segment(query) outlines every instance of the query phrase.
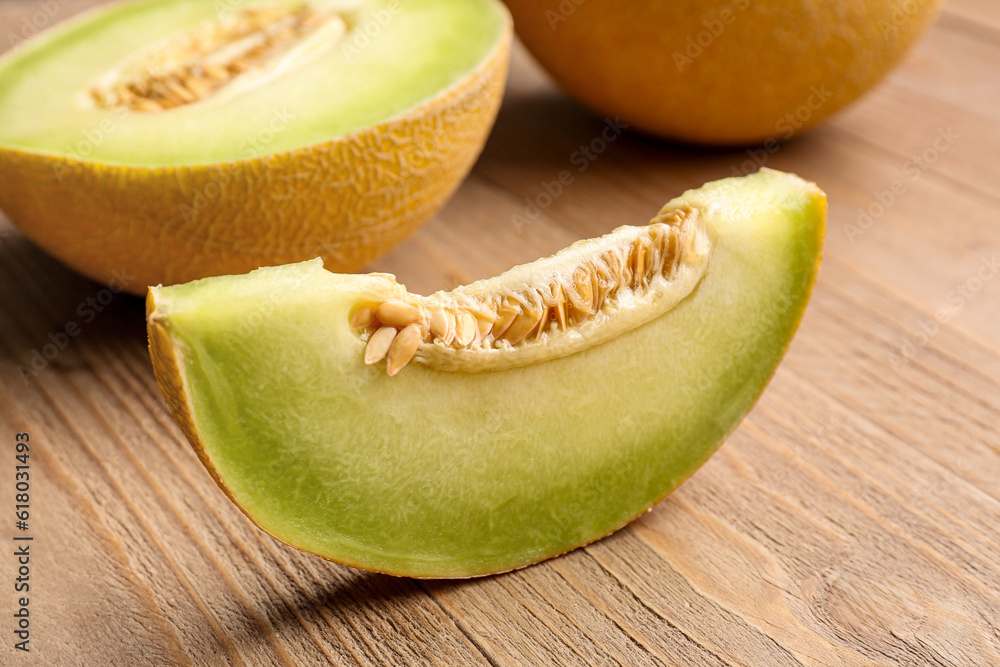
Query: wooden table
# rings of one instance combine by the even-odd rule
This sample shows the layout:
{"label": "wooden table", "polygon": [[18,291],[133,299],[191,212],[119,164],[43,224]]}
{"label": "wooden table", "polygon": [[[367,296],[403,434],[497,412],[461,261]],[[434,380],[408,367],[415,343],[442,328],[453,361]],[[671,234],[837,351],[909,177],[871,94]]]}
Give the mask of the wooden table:
{"label": "wooden table", "polygon": [[[761,402],[715,457],[680,490],[628,528],[591,546],[522,571],[473,581],[416,581],[363,573],[288,549],[255,529],[215,487],[161,404],[146,353],[142,300],[117,294],[85,324],[81,309],[105,290],[48,258],[5,222],[0,222],[0,542],[0,665],[624,664],[743,665],[1000,665],[1000,166],[1000,4],[990,0],[952,0],[927,38],[882,86],[814,132],[766,156],[766,164],[816,180],[830,195],[830,220],[826,257],[813,303],[788,356]],[[472,175],[447,207],[421,231],[371,269],[396,273],[412,290],[425,292],[485,277],[623,224],[641,224],[672,195],[763,161],[757,152],[683,150],[625,135],[614,142],[527,227],[510,222],[568,167],[573,152],[599,135],[602,123],[560,95],[522,51],[516,52],[507,99],[487,149]],[[14,437],[31,433],[30,654],[13,649],[15,608]],[[22,382],[17,369],[72,320],[83,330],[38,376]],[[0,37],[18,29],[47,3],[7,0],[0,6]],[[59,0],[54,24],[96,1]],[[885,193],[898,178],[906,187],[890,204]]]}

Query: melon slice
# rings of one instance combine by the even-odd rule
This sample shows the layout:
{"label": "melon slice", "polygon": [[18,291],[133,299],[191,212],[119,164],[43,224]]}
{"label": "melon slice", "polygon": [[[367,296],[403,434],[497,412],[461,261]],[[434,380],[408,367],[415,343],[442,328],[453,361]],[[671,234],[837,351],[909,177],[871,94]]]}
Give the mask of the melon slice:
{"label": "melon slice", "polygon": [[390,249],[436,211],[465,176],[482,147],[497,112],[505,80],[511,34],[509,15],[497,0],[141,0],[99,7],[28,41],[0,60],[0,208],[35,242],[76,269],[98,280],[108,280],[115,271],[136,275],[127,288],[141,294],[149,284],[178,282],[322,256],[330,267],[351,272]]}
{"label": "melon slice", "polygon": [[523,567],[593,541],[626,524],[674,489],[704,462],[750,409],[777,367],[802,317],[818,270],[827,211],[822,191],[793,175],[764,170],[756,175],[713,182],[673,200],[645,227],[626,227],[482,282],[426,297],[410,294],[389,275],[337,275],[313,261],[150,290],[147,303],[151,354],[159,385],[176,419],[218,484],[259,527],[292,546],[358,568],[414,577],[471,577]]}

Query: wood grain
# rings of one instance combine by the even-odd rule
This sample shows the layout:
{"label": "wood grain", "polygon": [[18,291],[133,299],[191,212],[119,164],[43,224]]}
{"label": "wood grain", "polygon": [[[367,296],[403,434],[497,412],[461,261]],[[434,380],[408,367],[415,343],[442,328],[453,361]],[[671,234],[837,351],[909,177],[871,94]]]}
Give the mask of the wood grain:
{"label": "wood grain", "polygon": [[[816,180],[830,194],[831,214],[825,262],[813,302],[792,349],[763,399],[721,451],[683,487],[635,524],[600,542],[526,570],[480,580],[426,582],[361,573],[290,550],[254,529],[215,487],[162,406],[146,354],[142,302],[118,294],[86,323],[80,309],[105,289],[58,265],[0,219],[0,497],[7,528],[0,532],[0,664],[77,665],[999,665],[1000,645],[1000,281],[990,274],[1000,255],[1000,4],[987,0],[952,0],[927,38],[887,81],[819,129],[763,157],[766,164]],[[490,275],[617,226],[645,221],[664,201],[690,186],[757,166],[762,156],[744,151],[693,151],[623,135],[581,173],[571,162],[573,152],[599,134],[603,123],[559,94],[523,51],[517,50],[504,109],[480,163],[449,205],[421,231],[371,269],[396,273],[411,289],[425,293]],[[32,494],[31,653],[13,650],[13,435],[31,433]],[[25,382],[17,370],[71,321],[82,329],[45,369]],[[1,49],[43,6],[32,0],[6,0],[0,7]],[[565,168],[575,179],[527,226],[513,223]],[[52,25],[100,0],[60,0]],[[880,209],[875,205],[897,178],[907,189]]]}

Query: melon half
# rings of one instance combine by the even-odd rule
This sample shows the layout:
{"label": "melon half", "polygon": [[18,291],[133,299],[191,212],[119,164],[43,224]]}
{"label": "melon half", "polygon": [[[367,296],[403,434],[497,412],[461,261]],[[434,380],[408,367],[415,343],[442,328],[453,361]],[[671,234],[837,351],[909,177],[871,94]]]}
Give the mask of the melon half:
{"label": "melon half", "polygon": [[17,47],[0,61],[0,208],[30,239],[77,270],[97,280],[108,281],[115,271],[135,276],[126,289],[143,294],[147,285],[166,284],[321,256],[329,267],[352,272],[390,249],[436,212],[465,176],[484,145],[503,94],[512,28],[507,10],[496,0],[225,0],[140,0],[107,5],[75,18]]}

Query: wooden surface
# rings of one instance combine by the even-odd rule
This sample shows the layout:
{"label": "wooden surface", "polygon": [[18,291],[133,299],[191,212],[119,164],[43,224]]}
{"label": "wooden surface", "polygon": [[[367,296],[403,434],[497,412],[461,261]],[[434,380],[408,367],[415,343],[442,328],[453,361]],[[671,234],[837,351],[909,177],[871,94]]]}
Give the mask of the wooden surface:
{"label": "wooden surface", "polygon": [[[105,289],[60,266],[0,221],[0,665],[560,664],[803,665],[1000,665],[1000,278],[1000,4],[992,0],[955,0],[905,64],[874,92],[809,135],[766,157],[766,164],[814,179],[830,196],[827,254],[814,299],[793,347],[762,401],[716,456],[681,489],[629,528],[584,549],[516,573],[468,582],[424,582],[366,574],[293,551],[255,530],[212,483],[161,404],[146,354],[142,302],[118,295],[86,324],[78,309]],[[483,277],[623,224],[639,224],[682,190],[754,165],[746,151],[690,152],[623,135],[581,173],[571,161],[573,152],[599,135],[602,123],[558,94],[523,52],[516,53],[509,93],[490,143],[474,172],[444,211],[372,270],[395,272],[412,290],[426,292]],[[31,433],[31,653],[14,651],[14,442],[16,432]],[[48,5],[59,7],[52,24],[95,2],[6,0],[0,6],[0,38]],[[16,370],[70,321],[83,331],[37,376],[24,383]],[[511,222],[566,168],[574,180],[529,226]],[[907,189],[880,210],[877,198],[898,178]]]}

